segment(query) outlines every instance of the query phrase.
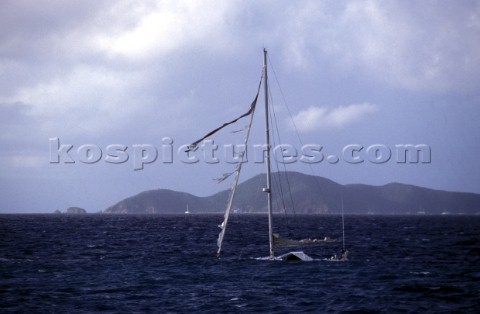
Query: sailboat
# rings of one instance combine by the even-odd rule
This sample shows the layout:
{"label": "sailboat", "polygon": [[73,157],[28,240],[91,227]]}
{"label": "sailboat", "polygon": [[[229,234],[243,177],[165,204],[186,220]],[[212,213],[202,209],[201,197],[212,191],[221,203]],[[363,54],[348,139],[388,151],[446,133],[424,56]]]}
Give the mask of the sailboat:
{"label": "sailboat", "polygon": [[222,245],[228,222],[230,216],[233,211],[232,207],[240,174],[246,155],[247,146],[254,114],[262,83],[263,81],[265,104],[264,102],[265,114],[265,137],[267,150],[265,150],[266,168],[266,186],[261,190],[266,193],[267,203],[268,229],[269,247],[269,253],[267,257],[260,259],[273,260],[292,260],[311,261],[314,259],[302,251],[292,251],[275,257],[274,250],[276,246],[290,246],[310,244],[317,244],[323,242],[332,242],[336,241],[327,237],[324,239],[289,240],[280,238],[278,234],[273,234],[272,203],[272,188],[271,171],[269,113],[269,98],[267,64],[267,50],[263,48],[263,67],[262,76],[259,83],[256,95],[247,112],[213,130],[198,140],[189,145],[187,152],[195,150],[200,142],[227,126],[235,123],[239,120],[250,115],[250,122],[246,129],[247,130],[244,145],[245,149],[238,154],[239,162],[233,172],[227,173],[217,180],[217,182],[223,181],[232,175],[235,175],[232,188],[225,213],[223,222],[219,226],[221,230],[217,242],[217,256],[220,256]]}
{"label": "sailboat", "polygon": [[185,214],[190,214],[189,207],[188,203],[186,206],[186,209]]}

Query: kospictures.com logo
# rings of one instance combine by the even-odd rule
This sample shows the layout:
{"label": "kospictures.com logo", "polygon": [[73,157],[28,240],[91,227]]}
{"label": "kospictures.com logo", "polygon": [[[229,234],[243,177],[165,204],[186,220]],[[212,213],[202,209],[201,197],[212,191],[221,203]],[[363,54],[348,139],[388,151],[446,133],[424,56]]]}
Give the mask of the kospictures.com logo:
{"label": "kospictures.com logo", "polygon": [[[92,164],[103,162],[114,164],[123,164],[130,161],[133,165],[133,170],[142,170],[145,165],[157,162],[167,164],[178,162],[189,164],[201,162],[212,164],[223,162],[235,164],[241,162],[264,163],[267,149],[267,144],[254,144],[248,146],[247,154],[241,159],[246,149],[245,144],[226,144],[219,146],[212,140],[206,140],[192,150],[189,144],[174,146],[174,139],[165,136],[158,145],[146,144],[134,144],[130,146],[123,144],[110,144],[102,148],[94,144],[83,144],[76,147],[72,144],[62,144],[59,138],[49,138],[50,164],[74,164],[78,162],[86,164]],[[291,163],[300,162],[312,164],[324,162],[331,164],[343,162],[351,164],[359,164],[366,163],[381,164],[392,162],[401,164],[412,163],[431,163],[431,149],[429,145],[423,144],[397,144],[391,147],[381,144],[362,145],[358,144],[347,144],[336,154],[327,154],[325,147],[318,144],[305,144],[299,148],[289,144],[280,144],[272,147],[270,151],[273,158],[279,163]]]}

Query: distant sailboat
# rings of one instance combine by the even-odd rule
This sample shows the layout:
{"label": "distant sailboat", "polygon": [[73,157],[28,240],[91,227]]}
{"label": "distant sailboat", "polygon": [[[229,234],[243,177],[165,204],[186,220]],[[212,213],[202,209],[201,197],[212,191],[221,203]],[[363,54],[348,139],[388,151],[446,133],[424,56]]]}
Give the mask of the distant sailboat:
{"label": "distant sailboat", "polygon": [[189,207],[188,203],[186,206],[186,209],[185,214],[190,214]]}
{"label": "distant sailboat", "polygon": [[221,254],[223,240],[229,218],[233,211],[232,207],[235,196],[241,170],[245,159],[247,146],[254,114],[262,83],[263,81],[265,100],[265,136],[267,149],[265,150],[266,168],[266,186],[262,190],[267,196],[268,230],[269,246],[269,256],[260,259],[271,260],[291,260],[312,261],[313,259],[302,251],[293,251],[277,256],[274,251],[275,247],[301,246],[311,244],[318,244],[326,242],[336,242],[328,237],[321,239],[315,239],[293,240],[280,238],[279,234],[273,233],[272,218],[272,197],[270,143],[269,118],[270,120],[268,97],[269,93],[268,88],[267,59],[267,52],[265,48],[263,51],[263,71],[256,95],[247,112],[235,119],[225,123],[219,127],[213,130],[200,139],[194,142],[189,146],[188,151],[195,150],[200,142],[225,127],[236,122],[244,117],[250,116],[250,122],[246,129],[246,135],[244,143],[245,149],[239,153],[239,162],[233,172],[227,173],[217,180],[218,183],[233,175],[235,175],[232,189],[225,212],[223,221],[219,226],[221,230],[217,242],[217,256]]}

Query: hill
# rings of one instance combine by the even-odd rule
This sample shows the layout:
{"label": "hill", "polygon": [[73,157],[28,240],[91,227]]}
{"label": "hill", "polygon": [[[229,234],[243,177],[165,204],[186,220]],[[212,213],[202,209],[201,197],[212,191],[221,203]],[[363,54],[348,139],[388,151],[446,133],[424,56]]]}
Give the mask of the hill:
{"label": "hill", "polygon": [[[323,177],[308,175],[296,172],[272,173],[273,211],[300,214],[341,214],[343,198],[343,211],[349,214],[480,214],[480,195],[472,193],[452,192],[436,190],[416,186],[397,183],[392,183],[381,186],[375,186],[360,184],[341,185]],[[121,201],[105,210],[106,213],[141,214],[181,214],[185,212],[187,205],[192,213],[220,213],[225,210],[230,190],[225,190],[208,197],[198,197],[187,193],[163,189],[144,192]],[[258,175],[239,184],[234,204],[235,211],[241,213],[261,213],[266,212],[266,198],[262,188],[266,186],[266,180],[265,175]]]}

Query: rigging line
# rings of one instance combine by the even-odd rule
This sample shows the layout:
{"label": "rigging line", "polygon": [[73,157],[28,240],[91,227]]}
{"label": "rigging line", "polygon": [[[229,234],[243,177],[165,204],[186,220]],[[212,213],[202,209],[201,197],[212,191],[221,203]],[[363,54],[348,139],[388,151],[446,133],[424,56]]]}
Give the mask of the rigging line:
{"label": "rigging line", "polygon": [[[293,116],[288,105],[288,103],[282,89],[277,77],[276,72],[270,58],[268,58],[269,63],[271,69],[273,73],[278,87],[284,103],[293,125],[297,137],[303,148],[304,144],[299,134],[298,129],[293,118]],[[316,175],[313,168],[311,163],[307,163],[308,166],[312,175],[316,177]],[[319,180],[314,180],[315,183],[320,194],[322,190],[318,181]]]}
{"label": "rigging line", "polygon": [[[275,164],[277,171],[277,175],[275,179],[275,176],[273,177],[274,183],[279,191],[281,196],[280,200],[282,204],[281,204],[284,214],[286,214],[286,206],[284,201],[284,197],[283,187],[281,183],[280,173],[276,156],[274,155]],[[274,109],[272,109],[273,105],[273,98],[270,92],[269,91],[269,95],[271,106],[269,106],[269,108],[272,112],[274,116]],[[276,127],[276,119],[275,122],[271,115],[270,114],[269,116],[270,124]],[[276,147],[276,141],[275,134],[276,133],[272,132],[272,137],[273,147]],[[280,205],[278,199],[276,201],[278,207]]]}
{"label": "rigging line", "polygon": [[[272,106],[269,107],[272,112],[272,115],[270,115],[271,124],[275,127],[275,130],[277,134],[278,140],[281,144],[281,140],[276,113],[274,107],[273,97],[270,90],[269,93],[269,97],[271,100]],[[283,163],[284,173],[286,180],[288,193],[291,203],[293,214],[296,215],[295,207],[292,194],[291,192],[291,188],[285,163]],[[284,197],[285,193],[283,192],[283,188],[281,174],[278,164],[278,160],[275,163],[277,169],[278,177],[278,182],[280,190],[282,197],[281,199],[285,214],[286,214],[286,208]],[[271,133],[273,134],[274,145],[275,143],[275,133]]]}
{"label": "rigging line", "polygon": [[289,192],[289,195],[292,206],[293,214],[296,215],[295,205],[292,192],[289,176],[286,170],[286,166],[284,164],[285,171],[285,175],[288,188]]}
{"label": "rigging line", "polygon": [[[280,208],[281,208],[281,212],[284,214],[286,214],[286,207],[283,198],[283,193],[281,184],[280,184],[278,176],[276,177],[278,178],[272,177],[273,181],[274,184],[277,190],[279,190],[282,197],[280,197],[280,200],[277,198],[274,199],[275,202],[277,207]],[[281,205],[280,203],[281,201]]]}
{"label": "rigging line", "polygon": [[269,63],[275,78],[275,80],[279,89],[281,95],[284,103],[286,107],[292,122],[297,137],[302,146],[303,146],[303,142],[299,134],[298,129],[293,118],[293,116],[291,112],[285,97],[282,89],[277,78],[275,70],[271,61],[269,57],[268,59]]}
{"label": "rigging line", "polygon": [[[284,173],[284,174],[286,181],[288,193],[290,199],[292,210],[294,215],[296,215],[295,205],[294,201],[288,173],[286,166],[286,163],[283,163]],[[278,126],[278,121],[276,115],[275,108],[274,110],[274,106],[269,107],[271,108],[275,122],[276,123],[271,123],[274,124],[277,134],[280,143],[281,141],[280,134]],[[269,90],[269,95],[272,102],[273,104],[273,97],[271,93],[271,90]],[[281,183],[280,171],[278,168],[278,162],[277,165],[277,171],[279,174],[279,179]],[[282,203],[283,201],[283,195],[284,195],[282,190]],[[269,57],[268,58],[271,66],[271,62]],[[277,79],[277,83],[278,85],[278,81]]]}
{"label": "rigging line", "polygon": [[[272,182],[276,190],[280,192],[281,197],[279,198],[275,198],[274,201],[276,206],[283,209],[284,212],[285,210],[285,205],[283,199],[283,189],[281,184],[279,181],[278,163],[276,161],[276,157],[275,159],[274,157],[275,161],[274,163],[277,169],[277,175],[275,176],[274,174],[271,176]],[[277,146],[276,145],[275,137],[273,131],[272,134],[271,132],[272,136],[273,147]],[[269,117],[271,126],[273,123],[271,117]],[[281,202],[282,204],[279,203]]]}
{"label": "rigging line", "polygon": [[[283,173],[287,185],[287,189],[288,195],[290,199],[292,210],[294,215],[296,215],[295,205],[294,203],[291,186],[290,183],[288,172],[286,168],[286,163],[283,163]],[[285,209],[286,211],[286,207],[285,203],[284,198],[285,193],[283,191],[281,172],[279,168],[278,162],[276,162],[276,166],[278,175],[278,180],[280,185],[282,197],[282,202]],[[280,142],[281,143],[280,133],[278,127],[278,123],[274,109],[272,109],[273,115],[275,120],[273,124],[273,120],[272,123],[275,127],[277,134],[279,143]]]}
{"label": "rigging line", "polygon": [[[270,57],[268,57],[268,61],[274,74],[275,80],[282,96],[283,101],[293,123],[296,135],[300,142],[303,147],[303,142],[300,137],[296,126],[293,120],[293,118],[289,108],[285,97],[280,85],[275,71],[272,63],[270,59]],[[289,193],[289,197],[292,205],[293,214],[296,215],[295,205],[292,192],[289,176],[287,170],[285,162],[283,165],[286,181]],[[279,139],[280,141],[280,134],[278,128],[278,124],[279,123],[275,124]],[[273,113],[276,121],[276,115],[274,110],[273,108]],[[311,166],[309,163],[309,166],[311,169],[312,174],[314,174]],[[273,99],[272,95],[270,97]]]}

